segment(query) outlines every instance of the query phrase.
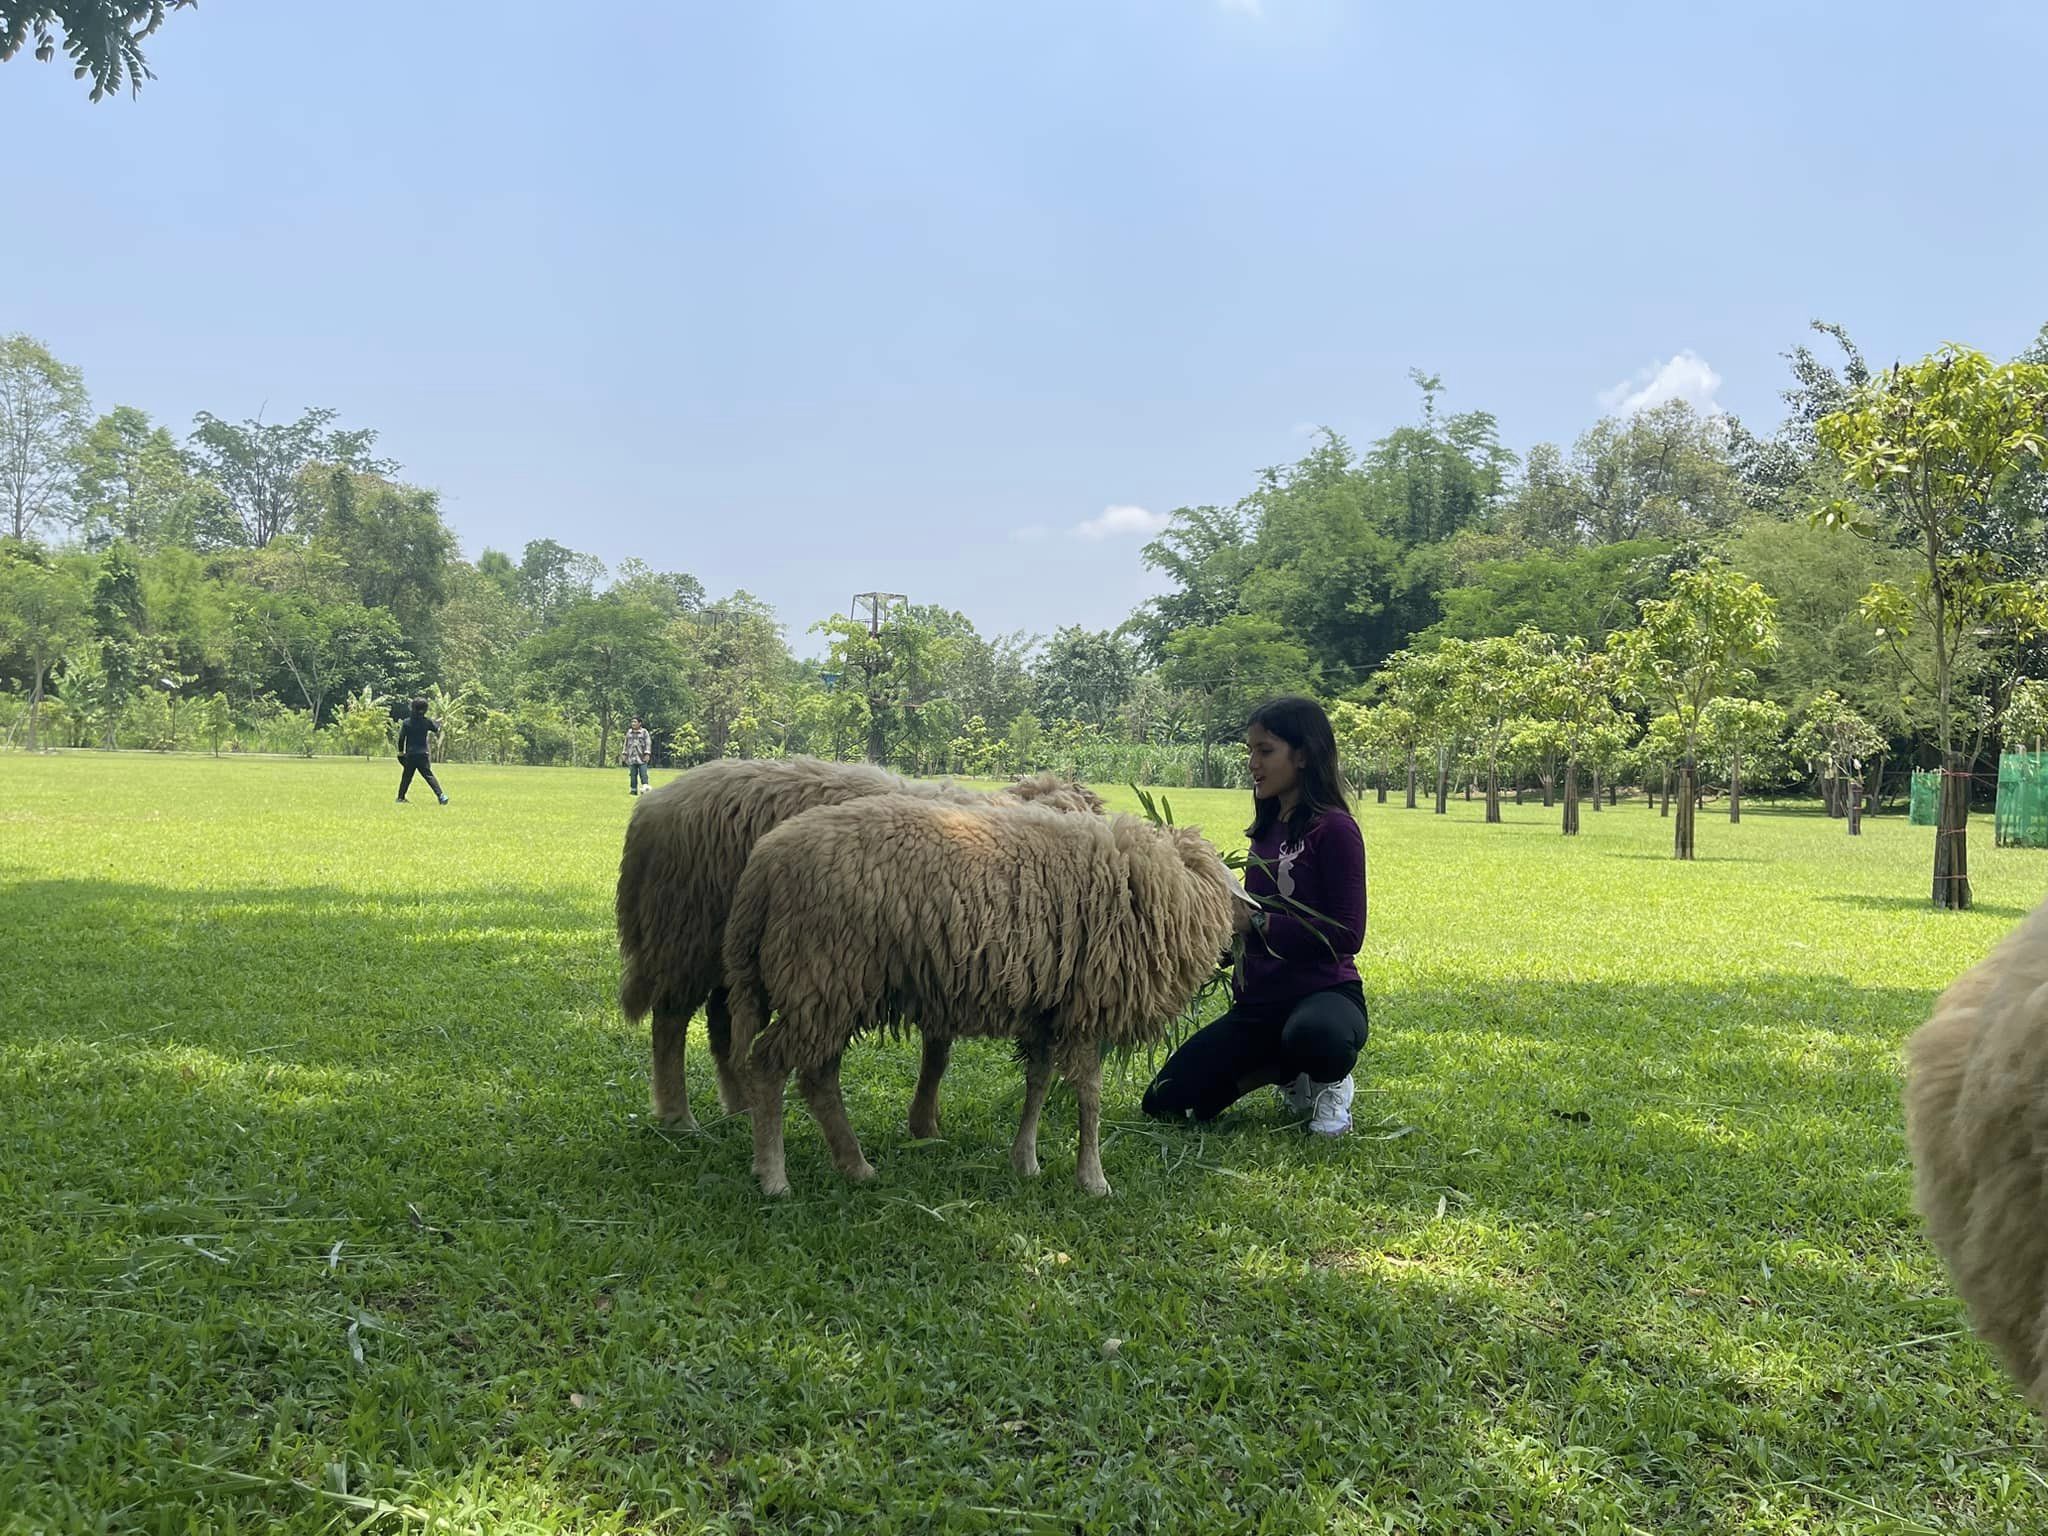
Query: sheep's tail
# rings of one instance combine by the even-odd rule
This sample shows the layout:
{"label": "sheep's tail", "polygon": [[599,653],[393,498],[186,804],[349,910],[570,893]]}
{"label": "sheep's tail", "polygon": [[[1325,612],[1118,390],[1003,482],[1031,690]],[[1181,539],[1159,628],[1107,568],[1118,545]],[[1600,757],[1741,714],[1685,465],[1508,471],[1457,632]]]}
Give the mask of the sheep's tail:
{"label": "sheep's tail", "polygon": [[746,1067],[752,1049],[767,1026],[769,1006],[760,971],[760,947],[770,919],[773,891],[771,883],[750,868],[749,875],[743,875],[728,914],[724,937],[723,960],[731,1023],[731,1058],[736,1066]]}

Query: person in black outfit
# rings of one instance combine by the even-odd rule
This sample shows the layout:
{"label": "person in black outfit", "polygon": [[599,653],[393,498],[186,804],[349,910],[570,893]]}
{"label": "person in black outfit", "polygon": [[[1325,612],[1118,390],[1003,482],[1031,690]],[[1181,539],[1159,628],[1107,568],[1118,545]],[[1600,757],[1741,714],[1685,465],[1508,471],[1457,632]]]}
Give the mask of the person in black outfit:
{"label": "person in black outfit", "polygon": [[407,804],[407,793],[416,772],[421,776],[443,805],[449,804],[449,798],[442,790],[432,771],[428,737],[440,734],[439,723],[427,717],[428,700],[416,696],[410,702],[410,715],[400,724],[397,756],[403,768],[397,795],[397,804]]}

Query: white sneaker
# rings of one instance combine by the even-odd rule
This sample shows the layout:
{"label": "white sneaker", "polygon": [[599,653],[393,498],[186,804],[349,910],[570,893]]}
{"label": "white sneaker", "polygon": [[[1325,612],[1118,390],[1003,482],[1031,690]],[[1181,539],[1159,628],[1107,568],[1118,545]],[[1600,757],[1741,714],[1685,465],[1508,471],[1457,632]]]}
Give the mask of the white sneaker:
{"label": "white sneaker", "polygon": [[1310,1080],[1305,1073],[1290,1082],[1277,1085],[1276,1091],[1286,1112],[1294,1116],[1308,1115],[1314,1107],[1314,1096]]}
{"label": "white sneaker", "polygon": [[1327,1084],[1311,1084],[1313,1103],[1308,1129],[1312,1134],[1330,1136],[1346,1134],[1352,1127],[1351,1107],[1354,1095],[1354,1084],[1348,1075],[1342,1079]]}

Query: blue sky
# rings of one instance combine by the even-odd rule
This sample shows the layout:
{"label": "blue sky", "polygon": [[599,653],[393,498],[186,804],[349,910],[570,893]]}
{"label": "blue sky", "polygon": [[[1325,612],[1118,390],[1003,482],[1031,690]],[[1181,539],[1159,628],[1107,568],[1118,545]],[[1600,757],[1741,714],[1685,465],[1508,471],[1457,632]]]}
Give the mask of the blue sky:
{"label": "blue sky", "polygon": [[199,408],[234,417],[331,404],[442,497],[467,554],[550,535],[612,563],[631,555],[775,602],[793,633],[872,587],[964,609],[985,632],[1115,623],[1153,586],[1137,555],[1146,530],[1175,505],[1233,499],[1325,422],[1362,442],[1413,416],[1412,366],[1443,374],[1449,408],[1494,410],[1511,446],[1571,438],[1609,406],[1673,391],[1769,424],[1790,347],[1815,315],[1846,324],[1876,362],[1958,340],[2009,355],[2048,320],[2037,101],[2048,14],[2025,4],[1401,5],[1305,0],[660,4],[579,6],[209,1],[173,16],[148,51],[159,78],[137,99],[90,105],[62,66],[0,65],[0,140],[11,149],[0,258],[0,330],[27,329],[85,370],[97,405],[136,404],[182,429]]}

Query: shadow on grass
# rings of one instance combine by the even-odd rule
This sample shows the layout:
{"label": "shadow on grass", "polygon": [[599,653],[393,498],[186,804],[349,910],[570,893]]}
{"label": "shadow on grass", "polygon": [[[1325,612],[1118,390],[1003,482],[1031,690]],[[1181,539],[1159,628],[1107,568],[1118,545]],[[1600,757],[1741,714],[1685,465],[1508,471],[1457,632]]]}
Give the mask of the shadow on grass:
{"label": "shadow on grass", "polygon": [[[1929,897],[1885,896],[1871,894],[1838,893],[1817,893],[1812,899],[1865,911],[1921,914],[1937,911]],[[1968,910],[1973,913],[2017,920],[2026,916],[2031,909],[2013,904],[1977,901]]]}
{"label": "shadow on grass", "polygon": [[[753,1191],[744,1120],[671,1136],[642,1121],[644,1037],[616,1019],[604,914],[520,892],[381,903],[322,886],[191,894],[85,879],[0,890],[0,928],[32,944],[0,977],[21,1005],[0,1049],[12,1206],[35,1217],[0,1246],[0,1339],[43,1431],[19,1437],[39,1482],[101,1507],[317,1520],[334,1512],[290,1484],[238,1487],[132,1462],[131,1443],[182,1443],[180,1461],[308,1482],[340,1460],[366,1488],[446,1512],[485,1487],[492,1517],[626,1510],[629,1525],[860,1523],[864,1529],[1013,1528],[1015,1510],[1064,1526],[1313,1525],[1393,1511],[1442,1527],[1716,1529],[1730,1496],[1768,1484],[1780,1517],[1821,1525],[1842,1513],[1802,1480],[1920,1518],[1989,1509],[2025,1453],[1980,1453],[1992,1427],[2018,1445],[2017,1413],[1975,1355],[1957,1379],[1959,1314],[1939,1289],[1908,1212],[1892,1052],[1927,996],[1778,974],[1697,986],[1551,983],[1478,975],[1376,996],[1354,1138],[1313,1144],[1256,1100],[1204,1131],[1140,1120],[1141,1068],[1118,1073],[1109,1099],[1111,1203],[1074,1191],[1071,1102],[1057,1097],[1041,1137],[1046,1178],[1024,1186],[1006,1168],[1019,1073],[1000,1045],[963,1046],[948,1084],[945,1142],[902,1144],[914,1049],[864,1044],[848,1059],[847,1099],[882,1176],[861,1190],[842,1184],[801,1108],[789,1115],[793,1201],[769,1207]],[[690,1058],[694,1102],[716,1103],[700,1036]]]}

